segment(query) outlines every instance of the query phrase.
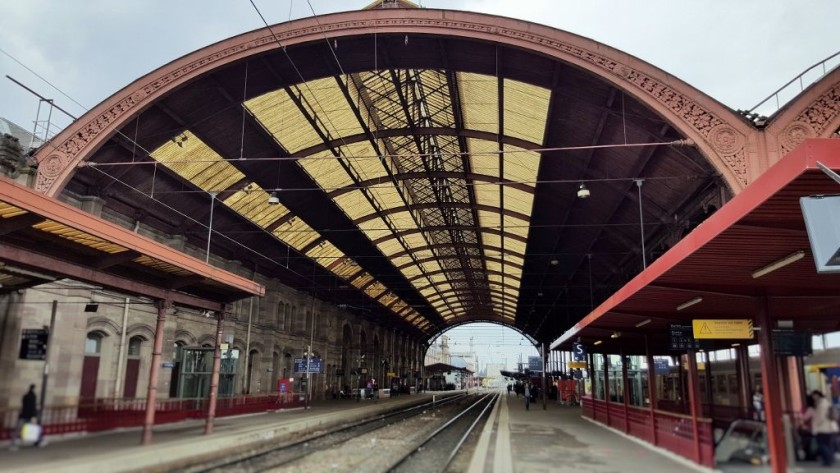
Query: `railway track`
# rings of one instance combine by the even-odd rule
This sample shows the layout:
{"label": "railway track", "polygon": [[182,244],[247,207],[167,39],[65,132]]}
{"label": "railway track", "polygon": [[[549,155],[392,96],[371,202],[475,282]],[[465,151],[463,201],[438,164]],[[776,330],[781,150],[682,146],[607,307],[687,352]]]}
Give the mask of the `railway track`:
{"label": "railway track", "polygon": [[339,471],[332,466],[342,463],[335,463],[336,458],[330,456],[322,457],[329,460],[330,465],[315,470],[294,466],[301,460],[314,455],[334,449],[350,441],[366,437],[396,424],[403,423],[413,418],[424,415],[439,416],[438,411],[450,409],[453,404],[462,402],[468,397],[465,393],[446,397],[442,399],[384,413],[380,413],[355,422],[351,425],[345,425],[309,435],[302,439],[281,445],[273,445],[255,449],[253,448],[238,454],[228,455],[224,458],[198,464],[177,470],[177,473],[245,473],[271,471],[282,471],[287,468],[293,471]]}

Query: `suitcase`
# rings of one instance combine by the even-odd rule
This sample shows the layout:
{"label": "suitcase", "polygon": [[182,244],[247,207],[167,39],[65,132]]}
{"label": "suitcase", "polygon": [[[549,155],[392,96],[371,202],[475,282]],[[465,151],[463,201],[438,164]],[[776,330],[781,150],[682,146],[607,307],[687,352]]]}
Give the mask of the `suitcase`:
{"label": "suitcase", "polygon": [[41,435],[42,428],[39,424],[28,422],[24,423],[21,429],[20,437],[23,442],[36,442],[40,439]]}

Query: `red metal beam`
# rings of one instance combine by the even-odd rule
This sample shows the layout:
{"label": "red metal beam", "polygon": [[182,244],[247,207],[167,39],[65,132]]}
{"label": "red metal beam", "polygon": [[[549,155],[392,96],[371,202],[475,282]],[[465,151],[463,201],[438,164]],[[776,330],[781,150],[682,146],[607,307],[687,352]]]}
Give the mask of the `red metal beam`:
{"label": "red metal beam", "polygon": [[209,279],[228,287],[248,294],[261,296],[265,294],[264,286],[245,278],[207,264],[174,249],[56,200],[5,179],[0,179],[0,201],[28,211],[120,246],[134,250],[144,255],[160,260]]}
{"label": "red metal beam", "polygon": [[89,267],[82,266],[42,254],[36,253],[30,249],[21,248],[3,243],[0,247],[0,260],[6,261],[38,270],[40,272],[66,277],[98,285],[130,294],[164,300],[168,299],[181,305],[210,310],[223,310],[224,302],[216,302],[183,293],[165,289],[105,272]]}

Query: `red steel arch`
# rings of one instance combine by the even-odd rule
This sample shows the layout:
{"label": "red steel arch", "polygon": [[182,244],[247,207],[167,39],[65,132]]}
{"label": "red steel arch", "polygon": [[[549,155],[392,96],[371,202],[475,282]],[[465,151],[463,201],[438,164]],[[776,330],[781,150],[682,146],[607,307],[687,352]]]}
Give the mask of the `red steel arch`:
{"label": "red steel arch", "polygon": [[691,139],[735,194],[761,172],[760,165],[746,152],[747,144],[755,142],[757,130],[731,110],[685,83],[639,59],[589,39],[549,27],[524,21],[478,13],[427,9],[378,9],[340,13],[302,19],[242,34],[209,46],[178,59],[136,80],[95,107],[41,148],[35,157],[39,164],[36,189],[50,196],[56,196],[72,177],[73,172],[126,123],[170,92],[203,75],[237,61],[280,48],[332,38],[390,33],[436,35],[476,39],[528,50],[571,64],[588,71],[638,99],[659,114],[683,135]]}

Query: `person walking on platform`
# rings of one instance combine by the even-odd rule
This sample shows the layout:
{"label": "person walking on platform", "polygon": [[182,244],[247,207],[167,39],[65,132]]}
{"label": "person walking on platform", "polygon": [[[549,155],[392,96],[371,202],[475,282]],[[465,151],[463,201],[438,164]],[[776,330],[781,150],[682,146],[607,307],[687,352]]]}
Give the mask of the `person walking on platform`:
{"label": "person walking on platform", "polygon": [[835,408],[831,405],[831,401],[824,396],[820,391],[814,390],[811,395],[815,402],[814,415],[812,421],[812,430],[816,438],[819,452],[823,466],[833,466],[835,459],[835,438],[838,433],[838,422]]}
{"label": "person walking on platform", "polygon": [[18,449],[19,439],[22,427],[37,417],[37,397],[35,393],[35,385],[31,384],[28,391],[22,398],[22,406],[17,420],[16,425],[11,434],[11,442],[10,450],[15,451]]}
{"label": "person walking on platform", "polygon": [[511,394],[512,389],[512,385],[509,383],[507,386],[507,393],[509,397]]}
{"label": "person walking on platform", "polygon": [[530,400],[530,388],[528,383],[525,383],[524,388],[524,393],[526,410],[529,410]]}

